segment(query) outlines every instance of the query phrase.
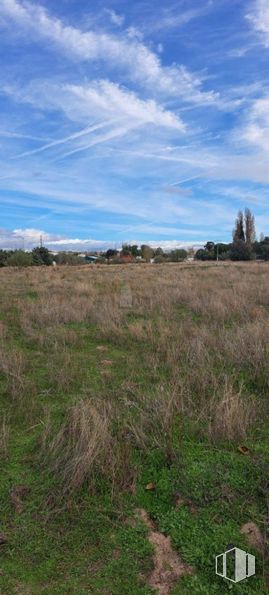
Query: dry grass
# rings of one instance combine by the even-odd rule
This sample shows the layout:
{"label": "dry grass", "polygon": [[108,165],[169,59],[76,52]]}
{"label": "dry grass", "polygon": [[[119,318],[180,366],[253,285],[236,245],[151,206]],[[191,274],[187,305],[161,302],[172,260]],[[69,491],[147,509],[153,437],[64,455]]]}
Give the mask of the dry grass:
{"label": "dry grass", "polygon": [[6,458],[8,453],[8,448],[9,430],[9,426],[7,422],[5,415],[0,426],[0,455],[2,458]]}
{"label": "dry grass", "polygon": [[25,374],[24,374],[26,366],[26,360],[23,354],[19,351],[15,349],[8,351],[1,349],[0,354],[0,371],[3,375],[5,379],[6,388],[6,392],[12,399],[17,401],[24,395],[26,383]]}
{"label": "dry grass", "polygon": [[96,479],[105,478],[111,482],[113,492],[131,485],[134,480],[134,472],[130,466],[128,442],[124,432],[115,430],[116,420],[116,415],[110,404],[97,398],[83,399],[70,408],[67,413],[66,420],[51,442],[51,431],[46,426],[43,442],[43,446],[48,452],[54,470],[62,479],[67,490],[79,488],[86,481],[94,486]]}
{"label": "dry grass", "polygon": [[[18,323],[27,346],[35,346],[36,354],[43,353],[47,377],[53,394],[60,392],[70,394],[83,378],[87,356],[83,352],[83,341],[79,329],[93,328],[96,342],[121,350],[125,358],[120,365],[126,381],[136,387],[133,391],[111,388],[111,378],[118,373],[116,364],[102,372],[102,396],[86,398],[78,388],[77,401],[68,411],[61,427],[56,436],[53,424],[45,443],[54,467],[72,489],[100,474],[109,479],[113,486],[128,484],[134,480],[131,459],[131,448],[147,449],[157,446],[171,454],[182,423],[189,422],[210,440],[238,441],[246,438],[255,420],[261,421],[268,413],[266,397],[269,385],[269,292],[267,264],[215,264],[203,265],[196,263],[179,265],[144,265],[79,267],[20,271],[0,270],[1,283],[5,290],[5,300],[2,308],[5,318],[0,326],[2,345],[0,356],[0,372],[11,400],[17,400],[25,391],[29,355],[12,344],[13,320],[10,309],[16,310]],[[143,388],[136,382],[140,374]]]}
{"label": "dry grass", "polygon": [[210,437],[215,441],[220,439],[237,440],[246,438],[248,431],[255,419],[256,411],[254,398],[244,394],[243,387],[241,387],[237,392],[227,379],[227,380],[221,391],[213,395],[208,404],[206,419],[209,417],[208,432]]}

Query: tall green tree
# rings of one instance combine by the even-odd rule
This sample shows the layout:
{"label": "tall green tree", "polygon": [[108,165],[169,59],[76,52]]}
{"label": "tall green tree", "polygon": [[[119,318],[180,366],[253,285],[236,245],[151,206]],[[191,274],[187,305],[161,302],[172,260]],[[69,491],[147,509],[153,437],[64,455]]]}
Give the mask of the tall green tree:
{"label": "tall green tree", "polygon": [[238,240],[235,242],[233,242],[231,249],[230,256],[231,260],[238,261],[243,261],[250,260],[254,258],[255,258],[255,254],[253,253],[251,245],[242,240]]}
{"label": "tall green tree", "polygon": [[209,252],[213,252],[215,247],[215,243],[213,241],[209,241],[205,244],[204,248]]}
{"label": "tall green tree", "polygon": [[245,211],[244,215],[245,231],[245,240],[248,245],[252,245],[255,241],[256,236],[255,229],[255,219],[249,208],[246,208]]}
{"label": "tall green tree", "polygon": [[244,223],[244,219],[243,212],[241,211],[239,211],[235,222],[235,228],[233,232],[233,240],[234,242],[241,241],[245,241]]}
{"label": "tall green tree", "polygon": [[150,246],[146,245],[141,245],[141,252],[142,258],[146,260],[146,262],[149,262],[153,256],[154,255],[154,251],[153,250]]}
{"label": "tall green tree", "polygon": [[52,256],[47,248],[40,246],[42,247],[37,247],[32,250],[33,260],[34,264],[37,265],[46,265],[48,266],[52,264],[53,260]]}
{"label": "tall green tree", "polygon": [[132,245],[131,248],[131,252],[134,257],[135,257],[139,256],[141,251],[139,249],[138,245]]}

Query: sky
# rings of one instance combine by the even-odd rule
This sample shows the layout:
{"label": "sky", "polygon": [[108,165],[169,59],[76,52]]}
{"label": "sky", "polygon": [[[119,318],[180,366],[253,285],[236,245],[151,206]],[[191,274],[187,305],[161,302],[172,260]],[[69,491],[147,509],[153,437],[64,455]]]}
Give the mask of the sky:
{"label": "sky", "polygon": [[249,207],[255,215],[257,235],[269,232],[269,0],[168,0],[158,3],[154,0],[56,0],[0,0],[0,199],[1,203],[0,248],[30,248],[38,244],[41,234],[46,247],[53,249],[88,250],[119,246],[122,242],[145,243],[166,248],[204,244],[207,240],[229,242],[238,209]]}

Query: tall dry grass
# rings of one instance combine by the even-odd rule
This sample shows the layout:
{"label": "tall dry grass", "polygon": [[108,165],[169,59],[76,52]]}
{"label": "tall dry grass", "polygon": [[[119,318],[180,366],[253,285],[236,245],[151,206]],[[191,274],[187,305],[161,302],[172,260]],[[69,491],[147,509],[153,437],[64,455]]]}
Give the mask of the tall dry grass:
{"label": "tall dry grass", "polygon": [[12,399],[17,401],[23,396],[25,392],[26,382],[25,372],[26,366],[26,359],[21,351],[14,349],[7,351],[2,348],[0,351],[0,373],[3,375],[5,384],[5,391]]}
{"label": "tall dry grass", "polygon": [[2,422],[0,426],[0,458],[6,458],[8,454],[8,442],[9,438],[10,430],[6,417],[4,415]]}
{"label": "tall dry grass", "polygon": [[131,487],[135,479],[135,470],[130,463],[130,445],[124,431],[117,429],[117,420],[118,412],[112,408],[111,404],[102,400],[97,397],[81,400],[68,409],[65,421],[54,437],[47,425],[44,431],[43,448],[54,471],[61,480],[66,490],[73,490],[79,488],[86,482],[93,487],[103,479],[110,482],[112,489],[112,494],[127,487]]}
{"label": "tall dry grass", "polygon": [[[195,263],[179,265],[141,265],[98,267],[63,267],[56,269],[0,270],[2,293],[1,311],[3,316],[1,335],[0,372],[6,391],[14,401],[25,392],[29,357],[42,355],[51,393],[57,398],[59,391],[73,397],[76,390],[77,400],[67,411],[60,429],[46,428],[43,450],[47,452],[54,469],[72,489],[81,485],[85,481],[92,482],[98,474],[109,479],[113,486],[132,483],[135,473],[132,464],[132,449],[148,450],[155,447],[162,448],[170,457],[177,446],[182,424],[187,423],[213,442],[245,440],[253,425],[268,416],[269,360],[268,356],[269,332],[269,299],[268,264],[223,263],[203,265]],[[87,355],[83,351],[87,328],[96,342],[121,352],[121,361],[114,366],[125,380],[117,391],[111,383],[113,368],[102,375],[102,393],[88,399],[82,389],[86,377]],[[23,351],[14,346],[14,311],[21,336],[28,350]]]}

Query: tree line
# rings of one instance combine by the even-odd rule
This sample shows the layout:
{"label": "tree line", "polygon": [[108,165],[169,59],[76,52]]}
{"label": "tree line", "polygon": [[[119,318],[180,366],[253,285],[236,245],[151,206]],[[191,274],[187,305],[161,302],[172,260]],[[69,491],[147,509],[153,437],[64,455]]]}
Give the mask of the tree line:
{"label": "tree line", "polygon": [[20,249],[16,250],[0,250],[0,267],[9,266],[23,267],[34,266],[50,266],[54,263],[61,265],[67,264],[71,265],[86,264],[85,258],[80,257],[78,253],[66,252],[60,252],[57,254],[52,254],[45,246],[35,248],[31,251],[25,251]]}
{"label": "tree line", "polygon": [[[232,237],[232,242],[228,243],[208,241],[203,247],[194,252],[192,248],[187,250],[180,248],[168,251],[164,251],[161,247],[155,248],[143,243],[140,247],[136,244],[123,244],[121,250],[109,248],[106,252],[98,253],[96,262],[114,264],[141,260],[147,262],[163,263],[168,262],[180,262],[186,260],[188,256],[202,261],[215,260],[224,260],[243,261],[259,259],[264,260],[269,260],[269,237],[262,234],[258,242],[256,238],[255,217],[247,207],[243,212],[239,211],[236,219]],[[30,253],[23,250],[0,250],[0,267],[7,266],[15,266],[24,267],[29,266],[52,265],[54,260],[57,264],[67,264],[72,265],[87,264],[87,259],[76,253],[62,251],[54,255],[45,247],[35,247]]]}
{"label": "tree line", "polygon": [[[62,251],[57,254],[51,254],[49,250],[45,247],[36,247],[30,253],[23,250],[0,250],[0,267],[9,266],[23,267],[44,265],[49,266],[54,262],[59,265],[75,265],[88,264],[87,255],[82,256],[75,252],[66,252]],[[176,249],[166,253],[161,247],[154,249],[150,246],[144,244],[140,246],[124,244],[120,250],[112,249],[96,254],[97,257],[96,262],[101,264],[103,263],[120,264],[128,261],[129,256],[131,261],[141,260],[145,262],[149,262],[153,260],[157,263],[166,262],[179,262],[185,260],[189,253],[183,249]]]}
{"label": "tree line", "polygon": [[195,254],[195,258],[199,260],[224,260],[243,261],[259,259],[262,260],[269,260],[269,236],[265,236],[262,233],[259,242],[256,238],[255,223],[255,217],[247,207],[243,212],[240,210],[235,221],[235,226],[232,235],[232,243],[216,243],[209,241],[205,244],[204,248],[199,249]]}
{"label": "tree line", "polygon": [[146,262],[152,261],[161,263],[167,261],[173,262],[177,262],[182,261],[186,259],[188,255],[187,251],[183,249],[176,249],[169,251],[164,251],[161,247],[153,248],[149,245],[143,244],[139,247],[137,244],[131,245],[127,244],[123,244],[121,250],[111,249],[107,250],[104,256],[107,261],[115,263],[124,261],[124,257],[133,257],[133,259],[141,259]]}
{"label": "tree line", "polygon": [[0,267],[7,266],[14,266],[25,267],[29,266],[52,265],[54,258],[46,247],[35,247],[31,252],[27,252],[23,250],[0,250]]}

